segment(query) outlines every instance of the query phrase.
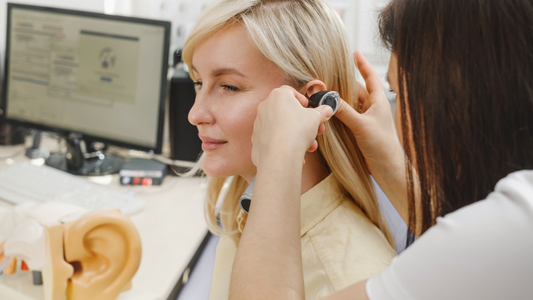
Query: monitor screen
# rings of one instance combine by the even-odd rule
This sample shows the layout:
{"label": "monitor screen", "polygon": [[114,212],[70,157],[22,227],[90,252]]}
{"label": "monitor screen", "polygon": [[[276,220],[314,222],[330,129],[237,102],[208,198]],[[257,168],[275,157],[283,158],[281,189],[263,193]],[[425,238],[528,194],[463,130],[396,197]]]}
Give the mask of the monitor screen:
{"label": "monitor screen", "polygon": [[8,9],[4,103],[3,103],[6,120],[50,130],[81,133],[92,139],[161,153],[169,39],[170,22],[148,20],[68,10],[9,4]]}

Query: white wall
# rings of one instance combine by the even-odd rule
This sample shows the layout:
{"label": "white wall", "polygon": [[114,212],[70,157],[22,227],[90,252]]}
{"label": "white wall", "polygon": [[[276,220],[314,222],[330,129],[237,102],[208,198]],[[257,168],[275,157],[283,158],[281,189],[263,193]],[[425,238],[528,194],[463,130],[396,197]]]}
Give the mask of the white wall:
{"label": "white wall", "polygon": [[[182,47],[187,37],[188,33],[191,29],[195,21],[199,16],[204,8],[214,0],[117,0],[115,1],[130,2],[131,4],[131,15],[146,18],[165,20],[172,22],[171,33],[171,54],[174,50]],[[123,10],[116,12],[120,14],[126,12]]]}
{"label": "white wall", "polygon": [[[205,6],[206,6],[214,0],[106,0],[109,1],[116,1],[116,6],[115,13],[122,14],[130,14],[141,17],[160,19],[171,21],[172,23],[171,43],[173,48],[178,48],[182,46],[185,41],[187,34]],[[381,64],[388,64],[388,53],[375,46],[377,34],[377,28],[376,21],[377,11],[386,4],[390,0],[324,0],[335,9],[339,11],[345,23],[346,28],[348,32],[351,45],[353,50],[360,50],[372,61],[378,62],[382,58]],[[129,7],[123,3],[127,2],[132,3]]]}
{"label": "white wall", "polygon": [[[352,49],[361,51],[380,75],[384,86],[387,97],[391,100],[393,96],[389,91],[389,84],[385,81],[390,56],[390,52],[380,45],[377,24],[377,19],[379,11],[391,0],[348,0],[350,5],[343,15],[344,22],[351,42]],[[358,81],[363,81],[359,75]]]}
{"label": "white wall", "polygon": [[[165,20],[172,22],[171,40],[172,48],[174,49],[182,46],[191,27],[202,11],[212,0],[13,0],[9,2],[66,8],[132,16]],[[352,49],[361,51],[372,61],[378,63],[380,58],[388,57],[388,53],[376,46],[377,29],[376,24],[377,11],[390,0],[326,0],[332,7],[338,10],[341,14],[348,32]],[[6,26],[5,21],[0,23],[0,51],[2,55],[5,47],[5,34]],[[0,0],[0,20],[6,20],[6,4],[9,0]]]}

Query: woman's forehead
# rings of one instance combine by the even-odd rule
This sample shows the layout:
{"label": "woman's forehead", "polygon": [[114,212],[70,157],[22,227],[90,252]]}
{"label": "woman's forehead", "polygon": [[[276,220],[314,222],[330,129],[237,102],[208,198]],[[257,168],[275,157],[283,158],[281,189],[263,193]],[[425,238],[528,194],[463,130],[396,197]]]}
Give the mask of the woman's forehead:
{"label": "woman's forehead", "polygon": [[216,77],[224,75],[234,75],[242,77],[256,77],[274,72],[276,73],[283,72],[280,68],[262,54],[254,43],[250,39],[246,30],[241,24],[235,24],[230,27],[210,37],[198,44],[194,52],[192,62],[192,69],[203,76],[209,76]]}

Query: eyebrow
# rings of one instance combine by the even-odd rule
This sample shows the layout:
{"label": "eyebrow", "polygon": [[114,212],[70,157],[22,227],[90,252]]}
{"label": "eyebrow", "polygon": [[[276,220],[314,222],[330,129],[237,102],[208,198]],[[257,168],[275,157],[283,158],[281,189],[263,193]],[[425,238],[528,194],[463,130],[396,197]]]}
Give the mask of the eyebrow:
{"label": "eyebrow", "polygon": [[220,68],[222,69],[217,69],[212,72],[212,76],[214,77],[218,77],[224,75],[237,75],[242,77],[246,77],[246,76],[237,70],[233,68]]}
{"label": "eyebrow", "polygon": [[[225,75],[237,75],[241,77],[246,77],[246,76],[234,68],[219,68],[221,69],[216,69],[211,72],[211,76],[215,77],[219,77]],[[193,65],[192,68],[196,73],[199,73]]]}

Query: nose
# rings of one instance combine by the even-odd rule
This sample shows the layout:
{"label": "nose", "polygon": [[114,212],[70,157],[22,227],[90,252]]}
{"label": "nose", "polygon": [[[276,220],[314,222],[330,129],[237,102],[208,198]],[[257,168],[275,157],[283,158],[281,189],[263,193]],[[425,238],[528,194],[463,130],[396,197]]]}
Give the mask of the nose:
{"label": "nose", "polygon": [[188,119],[191,124],[195,126],[214,124],[214,118],[211,112],[210,107],[207,102],[207,97],[205,97],[201,91],[197,93],[194,104],[190,110],[188,115]]}

